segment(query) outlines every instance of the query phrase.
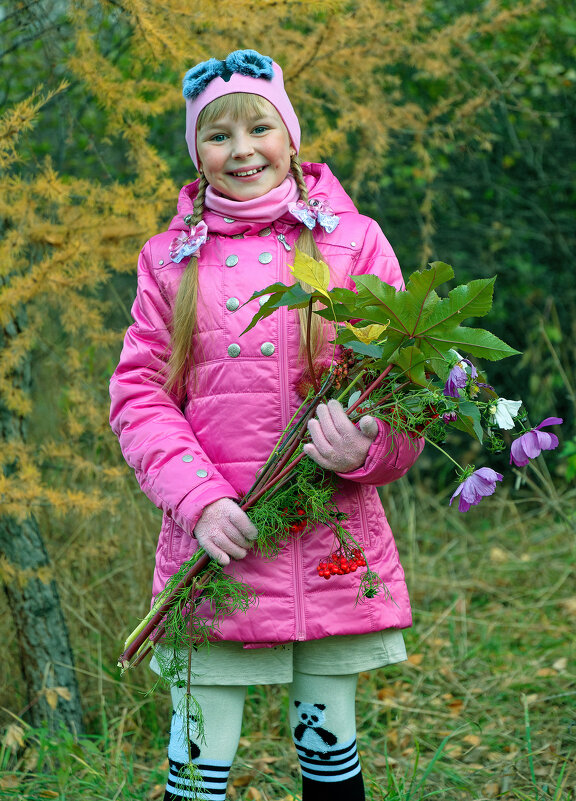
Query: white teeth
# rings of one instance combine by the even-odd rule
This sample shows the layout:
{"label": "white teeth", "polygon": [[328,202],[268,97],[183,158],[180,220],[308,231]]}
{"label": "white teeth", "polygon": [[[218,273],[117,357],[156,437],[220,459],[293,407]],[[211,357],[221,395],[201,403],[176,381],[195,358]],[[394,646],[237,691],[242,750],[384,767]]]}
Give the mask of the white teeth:
{"label": "white teeth", "polygon": [[245,177],[250,176],[255,174],[263,169],[263,167],[261,168],[256,168],[248,171],[238,172],[234,172],[233,174],[238,177]]}

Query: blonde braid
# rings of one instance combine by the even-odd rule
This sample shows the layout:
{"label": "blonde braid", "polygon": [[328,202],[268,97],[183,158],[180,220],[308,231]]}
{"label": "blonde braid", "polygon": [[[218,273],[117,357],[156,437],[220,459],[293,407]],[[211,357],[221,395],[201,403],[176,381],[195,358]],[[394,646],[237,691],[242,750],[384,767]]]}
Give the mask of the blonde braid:
{"label": "blonde braid", "polygon": [[291,171],[298,187],[301,199],[308,203],[309,198],[307,186],[305,182],[300,160],[296,154],[291,157]]}
{"label": "blonde braid", "polygon": [[[174,391],[181,398],[184,394],[188,376],[193,368],[192,343],[196,325],[197,311],[198,281],[198,257],[193,255],[183,273],[173,311],[171,330],[171,351],[168,361],[168,377],[165,387],[167,392]],[[205,197],[208,183],[204,175],[201,175],[190,221],[191,227],[196,225],[203,219],[205,204]]]}
{"label": "blonde braid", "polygon": [[191,222],[191,226],[195,226],[202,220],[204,213],[206,191],[209,185],[203,173],[200,176],[197,194],[196,195],[193,206],[193,213]]}

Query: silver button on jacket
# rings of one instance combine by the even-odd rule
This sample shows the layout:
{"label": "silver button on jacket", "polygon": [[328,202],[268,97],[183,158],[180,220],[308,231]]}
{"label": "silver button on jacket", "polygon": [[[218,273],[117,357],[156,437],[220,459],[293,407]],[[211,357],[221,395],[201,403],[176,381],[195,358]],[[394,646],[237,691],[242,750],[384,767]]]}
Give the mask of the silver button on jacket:
{"label": "silver button on jacket", "polygon": [[226,258],[225,263],[227,267],[233,267],[237,265],[239,260],[239,259],[238,255],[232,254]]}
{"label": "silver button on jacket", "polygon": [[232,297],[227,300],[225,305],[226,305],[227,310],[232,312],[238,309],[240,305],[240,302],[238,298]]}
{"label": "silver button on jacket", "polygon": [[207,477],[208,473],[206,470],[202,469],[196,471],[196,475],[201,478]]}
{"label": "silver button on jacket", "polygon": [[241,350],[240,346],[236,343],[232,343],[234,344],[229,345],[227,351],[229,356],[233,358],[234,358],[240,355]]}
{"label": "silver button on jacket", "polygon": [[268,264],[272,261],[273,255],[269,252],[262,252],[258,257],[259,262],[262,264]]}
{"label": "silver button on jacket", "polygon": [[261,351],[264,356],[270,356],[274,353],[275,349],[275,347],[273,343],[269,342],[264,342],[261,346]]}

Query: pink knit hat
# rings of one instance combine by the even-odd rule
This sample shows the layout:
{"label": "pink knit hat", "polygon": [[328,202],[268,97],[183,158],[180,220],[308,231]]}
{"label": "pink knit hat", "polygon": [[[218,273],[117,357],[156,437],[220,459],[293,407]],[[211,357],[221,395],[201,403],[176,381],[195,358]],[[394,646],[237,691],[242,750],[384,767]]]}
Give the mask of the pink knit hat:
{"label": "pink knit hat", "polygon": [[195,66],[186,73],[183,80],[183,94],[186,100],[186,139],[192,160],[198,168],[198,156],[196,146],[196,127],[199,114],[210,102],[222,96],[234,93],[246,93],[258,95],[269,101],[277,110],[287,129],[293,146],[298,153],[300,145],[300,124],[284,87],[282,69],[270,58],[262,55],[253,50],[239,50],[233,52],[223,61],[212,58]]}

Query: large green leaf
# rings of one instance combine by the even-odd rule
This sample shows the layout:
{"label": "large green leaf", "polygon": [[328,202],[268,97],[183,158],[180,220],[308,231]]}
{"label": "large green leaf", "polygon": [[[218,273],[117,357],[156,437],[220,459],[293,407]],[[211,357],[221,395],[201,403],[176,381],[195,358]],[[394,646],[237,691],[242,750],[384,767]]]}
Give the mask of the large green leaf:
{"label": "large green leaf", "polygon": [[[323,317],[337,322],[354,321],[358,325],[387,325],[385,340],[380,343],[382,347],[381,361],[394,363],[420,385],[424,372],[434,372],[440,364],[440,373],[445,374],[442,363],[449,360],[448,351],[453,349],[493,361],[519,353],[489,332],[480,328],[464,327],[460,324],[467,318],[485,316],[492,306],[494,279],[478,279],[452,289],[446,298],[440,298],[435,289],[454,276],[452,268],[443,262],[434,262],[426,269],[414,272],[410,277],[404,291],[398,291],[374,275],[352,276],[357,292],[341,288],[307,294],[298,284],[288,287],[282,284],[275,284],[253,295],[252,299],[267,294],[272,295],[259,310],[246,330],[281,306],[292,308],[303,308],[311,299],[334,304],[329,308],[324,308],[316,312]],[[350,343],[356,341],[352,333],[339,332],[338,343]],[[419,355],[401,352],[408,347],[416,348]],[[429,364],[416,368],[416,364],[427,360]]]}
{"label": "large green leaf", "polygon": [[458,327],[444,337],[439,330],[433,338],[438,347],[444,350],[451,348],[482,358],[494,361],[502,359],[512,355],[518,355],[520,352],[511,347],[487,330],[478,328]]}
{"label": "large green leaf", "polygon": [[405,378],[409,380],[414,384],[420,386],[427,386],[429,382],[426,376],[426,360],[424,355],[420,349],[413,345],[405,347],[400,347],[392,356],[389,360],[398,366],[403,372]]}
{"label": "large green leaf", "polygon": [[459,286],[451,290],[447,298],[440,300],[430,315],[418,325],[414,335],[424,335],[438,325],[453,322],[458,325],[466,318],[483,316],[489,312],[492,306],[493,285],[496,277],[489,279],[481,279],[472,281],[468,284]]}

